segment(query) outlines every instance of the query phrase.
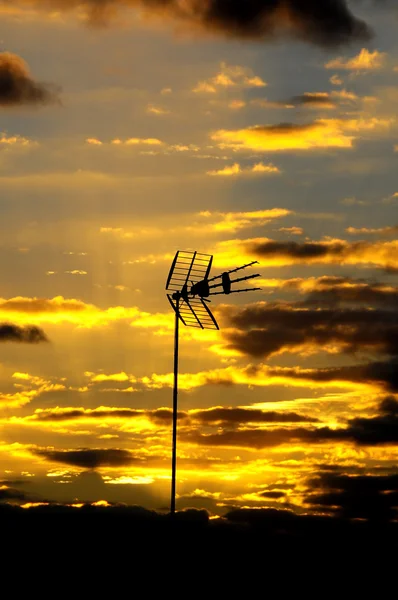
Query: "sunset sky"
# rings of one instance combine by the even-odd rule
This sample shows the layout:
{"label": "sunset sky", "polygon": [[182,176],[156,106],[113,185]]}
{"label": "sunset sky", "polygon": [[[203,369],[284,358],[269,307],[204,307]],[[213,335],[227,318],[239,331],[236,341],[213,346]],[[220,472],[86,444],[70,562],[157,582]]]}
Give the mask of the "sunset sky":
{"label": "sunset sky", "polygon": [[392,0],[303,2],[298,0],[224,2],[220,0],[0,0],[0,501],[27,506],[38,503],[127,503],[167,511],[170,501],[174,316],[164,291],[170,265],[177,249],[214,254],[211,276],[257,259],[259,292],[216,297],[211,305],[221,331],[180,328],[177,508],[206,508],[211,515],[222,515],[232,508],[278,507],[308,513],[390,518],[398,504],[398,187],[397,170],[398,148],[398,9]]}

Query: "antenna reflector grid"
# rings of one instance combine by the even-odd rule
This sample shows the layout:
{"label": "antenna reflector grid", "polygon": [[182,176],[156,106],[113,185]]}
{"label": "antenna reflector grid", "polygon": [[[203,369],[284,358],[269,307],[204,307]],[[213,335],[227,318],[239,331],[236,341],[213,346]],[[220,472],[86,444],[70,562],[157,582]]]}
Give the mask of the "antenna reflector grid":
{"label": "antenna reflector grid", "polygon": [[188,281],[194,283],[207,279],[212,265],[213,256],[211,255],[196,252],[184,251],[177,251],[170,269],[166,284],[166,290],[174,292],[178,292],[181,291],[184,285],[188,284]]}

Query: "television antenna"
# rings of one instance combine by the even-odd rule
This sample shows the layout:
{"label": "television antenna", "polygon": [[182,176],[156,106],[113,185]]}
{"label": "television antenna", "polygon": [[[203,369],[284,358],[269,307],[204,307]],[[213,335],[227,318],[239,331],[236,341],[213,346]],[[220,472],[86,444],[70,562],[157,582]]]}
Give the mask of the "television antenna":
{"label": "television antenna", "polygon": [[178,250],[172,263],[166,284],[167,297],[175,313],[174,350],[174,370],[172,426],[172,469],[171,492],[171,515],[175,514],[176,493],[177,433],[178,366],[179,334],[179,321],[187,326],[205,329],[220,330],[217,322],[208,305],[211,296],[260,290],[261,288],[232,289],[232,284],[259,277],[258,273],[231,280],[231,275],[258,263],[258,261],[254,261],[210,278],[209,277],[213,259],[213,255],[205,254],[194,251],[182,251]]}

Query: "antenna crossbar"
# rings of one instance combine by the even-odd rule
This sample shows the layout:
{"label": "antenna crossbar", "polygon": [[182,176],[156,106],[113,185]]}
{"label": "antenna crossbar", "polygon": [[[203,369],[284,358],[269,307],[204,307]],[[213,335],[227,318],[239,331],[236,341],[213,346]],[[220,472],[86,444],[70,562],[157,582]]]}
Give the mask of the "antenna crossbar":
{"label": "antenna crossbar", "polygon": [[[245,288],[247,289],[233,290],[230,293],[230,294],[235,293],[239,293],[253,291],[261,290],[263,288]],[[210,294],[211,296],[218,295],[225,295],[224,291],[220,292],[215,292]]]}
{"label": "antenna crossbar", "polygon": [[[258,264],[258,261],[253,261],[249,263],[231,270],[227,271],[228,274],[231,274],[240,270],[242,270],[255,264]],[[222,275],[218,275],[210,279],[208,279],[208,282],[210,282],[217,279],[222,277]]]}
{"label": "antenna crossbar", "polygon": [[[230,280],[230,284],[235,283],[237,283],[246,280],[252,279],[260,276],[260,274],[256,274],[252,275],[240,278],[234,280]],[[219,284],[214,284],[208,287],[211,289],[212,289],[223,286],[223,283],[217,283]]]}

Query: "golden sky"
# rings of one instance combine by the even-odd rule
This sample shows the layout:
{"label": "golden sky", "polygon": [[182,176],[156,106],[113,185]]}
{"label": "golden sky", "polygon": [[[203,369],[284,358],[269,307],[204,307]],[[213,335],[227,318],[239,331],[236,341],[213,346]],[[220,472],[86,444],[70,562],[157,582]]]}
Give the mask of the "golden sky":
{"label": "golden sky", "polygon": [[[372,4],[338,1],[321,10],[304,9],[294,0],[276,3],[272,10],[259,0],[246,12],[215,0],[206,3],[133,0],[103,2],[72,0],[0,1],[0,501],[18,504],[99,502],[137,504],[152,509],[168,509],[170,498],[174,319],[164,286],[176,250],[196,251],[214,255],[211,277],[254,260],[260,277],[252,281],[261,291],[213,298],[211,306],[221,330],[180,329],[177,508],[206,508],[211,515],[222,515],[232,508],[286,508],[300,513],[345,514],[347,491],[371,488],[379,494],[397,493],[398,393],[398,233],[397,127],[398,73],[397,10],[393,3]],[[367,507],[358,501],[353,516],[367,518]]]}

